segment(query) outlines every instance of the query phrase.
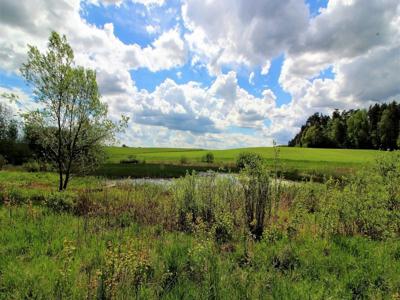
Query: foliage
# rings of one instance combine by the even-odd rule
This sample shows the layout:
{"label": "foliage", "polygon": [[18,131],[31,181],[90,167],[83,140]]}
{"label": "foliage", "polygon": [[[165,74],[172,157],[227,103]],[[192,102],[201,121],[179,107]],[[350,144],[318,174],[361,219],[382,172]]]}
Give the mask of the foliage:
{"label": "foliage", "polygon": [[27,82],[32,85],[34,95],[41,106],[38,110],[29,112],[24,115],[27,138],[41,157],[50,162],[57,168],[59,175],[59,191],[66,189],[71,173],[83,173],[94,168],[103,160],[102,145],[112,139],[121,126],[107,119],[107,105],[101,102],[97,84],[95,71],[74,65],[74,56],[73,51],[67,41],[65,36],[62,37],[53,31],[49,39],[48,49],[46,53],[41,53],[37,47],[29,46],[27,62],[23,64],[20,70]]}
{"label": "foliage", "polygon": [[207,152],[202,158],[202,162],[211,163],[215,162],[214,161],[214,154],[211,152]]}
{"label": "foliage", "polygon": [[5,164],[6,166],[7,161],[4,157],[4,156],[0,154],[0,171],[2,169]]}
{"label": "foliage", "polygon": [[272,196],[270,192],[270,179],[267,171],[262,164],[251,160],[251,163],[247,164],[242,173],[241,183],[244,191],[244,200],[245,218],[247,226],[252,236],[257,240],[261,239],[264,229],[265,221],[270,219],[272,207]]}
{"label": "foliage", "polygon": [[126,159],[124,159],[120,160],[120,163],[123,164],[138,164],[139,162],[139,161],[135,155],[131,155]]}
{"label": "foliage", "polygon": [[189,161],[187,157],[185,156],[181,156],[179,160],[182,165],[188,164]]}
{"label": "foliage", "polygon": [[248,169],[256,168],[261,164],[263,160],[261,156],[257,153],[253,152],[241,152],[238,157],[236,161],[236,167],[240,170],[241,170],[245,168],[250,168]]}
{"label": "foliage", "polygon": [[399,125],[400,111],[400,105],[395,102],[387,104],[376,104],[369,107],[369,109],[342,111],[335,110],[330,117],[322,114],[316,113],[309,117],[305,125],[302,126],[300,132],[289,142],[288,146],[294,146],[324,148],[345,148],[368,149],[400,149],[397,142],[400,131]]}
{"label": "foliage", "polygon": [[72,193],[66,192],[62,192],[64,193],[52,193],[47,196],[44,203],[46,206],[55,212],[59,213],[68,212],[73,212],[74,210],[76,197],[77,196]]}
{"label": "foliage", "polygon": [[[20,132],[19,128],[19,124],[15,115],[10,106],[4,103],[0,103],[0,153],[7,162],[11,164],[19,165],[25,162],[33,156],[27,144],[23,142]],[[14,95],[6,95],[2,94],[0,97],[10,97]]]}

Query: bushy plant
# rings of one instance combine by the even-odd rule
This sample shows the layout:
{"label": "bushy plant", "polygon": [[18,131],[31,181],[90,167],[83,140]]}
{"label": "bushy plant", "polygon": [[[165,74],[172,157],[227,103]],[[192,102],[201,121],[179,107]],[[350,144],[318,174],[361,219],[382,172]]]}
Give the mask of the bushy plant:
{"label": "bushy plant", "polygon": [[192,174],[187,174],[185,177],[178,180],[173,187],[173,193],[178,212],[178,222],[181,229],[187,231],[192,231],[194,225],[200,221],[205,222],[211,227],[211,226],[214,221],[215,211],[216,192],[215,174],[210,174],[209,176],[201,177],[197,175],[193,172]]}
{"label": "bushy plant", "polygon": [[252,168],[256,168],[260,165],[261,165],[263,161],[262,157],[258,154],[253,152],[244,152],[240,153],[236,161],[236,167],[240,170],[241,170],[247,167],[251,169]]}
{"label": "bushy plant", "polygon": [[107,299],[124,298],[129,295],[137,297],[139,290],[154,274],[154,270],[150,263],[148,253],[143,251],[138,251],[133,247],[132,242],[122,245],[114,245],[113,243],[109,242],[107,246],[104,265],[100,271],[99,276],[100,283],[99,285],[100,294]]}
{"label": "bushy plant", "polygon": [[233,217],[230,213],[220,213],[216,215],[216,219],[214,224],[213,226],[213,230],[214,240],[219,244],[221,244],[226,243],[231,241],[233,237],[234,228]]}
{"label": "bushy plant", "polygon": [[272,263],[273,267],[284,273],[292,271],[299,267],[300,263],[300,260],[294,249],[288,246],[287,246],[279,253],[273,256],[272,259]]}
{"label": "bushy plant", "polygon": [[321,224],[326,235],[331,233],[349,235],[361,234],[377,240],[384,239],[393,236],[398,235],[400,226],[400,216],[398,208],[399,203],[400,191],[399,161],[398,154],[390,154],[377,162],[375,166],[359,172],[342,183],[343,188],[339,188],[337,184],[328,184],[326,193],[320,195],[321,203]]}
{"label": "bushy plant", "polygon": [[247,226],[250,232],[256,240],[261,239],[264,228],[265,220],[270,218],[271,215],[272,203],[273,198],[270,193],[270,179],[268,173],[259,162],[252,167],[248,164],[242,173],[241,181],[244,193],[244,198],[245,218]]}
{"label": "bushy plant", "polygon": [[188,164],[189,161],[187,157],[185,156],[181,156],[180,159],[180,164],[184,165],[187,164]]}
{"label": "bushy plant", "polygon": [[211,152],[209,152],[205,154],[202,158],[202,162],[209,163],[213,163],[214,161],[214,154]]}
{"label": "bushy plant", "polygon": [[6,165],[7,162],[3,155],[0,154],[0,171],[2,169],[4,165]]}
{"label": "bushy plant", "polygon": [[71,192],[55,192],[48,195],[48,196],[45,200],[45,205],[49,208],[55,212],[59,213],[66,212],[73,212],[74,210],[75,205],[76,201],[76,195]]}
{"label": "bushy plant", "polygon": [[41,171],[39,162],[31,160],[23,164],[22,167],[28,172],[37,172]]}
{"label": "bushy plant", "polygon": [[136,155],[129,155],[127,159],[124,159],[120,160],[120,164],[138,164],[140,162],[139,159],[137,159]]}

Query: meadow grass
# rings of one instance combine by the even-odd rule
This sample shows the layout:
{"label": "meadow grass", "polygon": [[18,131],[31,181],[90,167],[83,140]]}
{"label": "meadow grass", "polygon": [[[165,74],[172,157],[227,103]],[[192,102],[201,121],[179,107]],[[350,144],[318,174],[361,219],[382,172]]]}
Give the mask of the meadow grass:
{"label": "meadow grass", "polygon": [[[206,150],[186,149],[182,148],[178,149],[164,148],[133,148],[107,147],[108,162],[113,163],[117,163],[122,159],[126,158],[130,155],[135,155],[140,159],[144,159],[149,162],[178,162],[183,155],[194,162],[200,162],[203,155],[209,152],[214,153],[215,162],[232,163],[233,165],[241,152],[251,152],[259,154],[268,161],[274,159],[274,147],[245,148],[222,150]],[[293,161],[323,163],[330,162],[338,164],[353,164],[373,162],[376,156],[379,151],[375,150],[336,149],[320,149],[310,148],[288,147],[278,147],[280,159],[284,161]]]}
{"label": "meadow grass", "polygon": [[[383,158],[377,163],[341,181],[330,180],[323,184],[310,182],[285,184],[251,170],[245,170],[238,179],[227,177],[187,175],[167,185],[135,184],[122,181],[111,187],[95,177],[73,178],[69,192],[56,192],[57,175],[49,173],[0,172],[0,299],[253,299],[397,299],[400,293],[400,156],[392,155]],[[260,221],[248,219],[249,213],[258,217],[261,209],[267,211],[261,230],[252,234],[253,225]]]}
{"label": "meadow grass", "polygon": [[[270,147],[247,148],[223,150],[211,150],[163,148],[145,148],[109,147],[107,150],[107,167],[102,168],[102,175],[112,174],[113,178],[120,174],[128,174],[133,177],[139,177],[143,174],[147,174],[150,177],[156,177],[160,173],[157,169],[162,165],[165,170],[163,177],[176,177],[185,174],[186,170],[199,170],[210,169],[215,170],[221,167],[235,172],[236,160],[241,152],[252,152],[261,155],[270,169],[274,168],[276,162],[275,155],[278,149],[280,168],[284,175],[289,179],[303,179],[312,176],[320,178],[333,176],[338,178],[344,175],[347,175],[374,161],[376,157],[380,152],[376,150],[330,149],[297,148],[287,147],[280,147],[276,148]],[[145,161],[148,166],[139,166],[135,165],[127,166],[121,166],[120,161],[126,159],[132,155],[141,161]],[[214,156],[214,162],[211,164],[202,163],[202,159],[206,154],[211,152]],[[180,163],[184,158],[185,164]]]}

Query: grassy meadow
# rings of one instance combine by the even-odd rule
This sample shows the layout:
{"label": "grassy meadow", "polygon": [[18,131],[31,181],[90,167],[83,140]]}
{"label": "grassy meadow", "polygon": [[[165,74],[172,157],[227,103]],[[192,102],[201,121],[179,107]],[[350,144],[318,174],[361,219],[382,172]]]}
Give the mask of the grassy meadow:
{"label": "grassy meadow", "polygon": [[[291,184],[277,180],[274,173],[268,173],[264,168],[246,169],[237,177],[187,175],[166,185],[132,182],[128,180],[110,182],[96,177],[74,177],[67,191],[57,193],[57,175],[53,173],[36,173],[0,171],[0,299],[398,299],[400,295],[400,159],[399,153],[384,153],[378,161],[358,168],[355,174],[340,181],[332,179],[320,184],[310,181]],[[174,152],[149,152],[151,157],[180,156]],[[198,151],[183,151],[194,158],[202,152]],[[331,155],[331,159],[352,160]],[[222,156],[224,152],[216,152],[216,160]],[[236,150],[228,151],[233,159]]]}
{"label": "grassy meadow", "polygon": [[[179,177],[185,175],[187,170],[204,171],[210,169],[215,171],[236,172],[236,160],[241,152],[257,153],[263,157],[268,168],[273,169],[276,164],[276,155],[279,159],[280,169],[284,177],[294,180],[314,178],[321,180],[325,177],[333,176],[337,178],[352,173],[361,167],[374,161],[380,151],[374,150],[331,149],[296,148],[290,147],[266,147],[220,150],[187,149],[181,148],[139,148],[117,147],[107,147],[107,163],[97,171],[96,175],[111,177]],[[146,164],[120,164],[122,160],[127,159],[133,157]],[[206,163],[201,160],[208,153],[212,153],[215,160],[211,163]]]}

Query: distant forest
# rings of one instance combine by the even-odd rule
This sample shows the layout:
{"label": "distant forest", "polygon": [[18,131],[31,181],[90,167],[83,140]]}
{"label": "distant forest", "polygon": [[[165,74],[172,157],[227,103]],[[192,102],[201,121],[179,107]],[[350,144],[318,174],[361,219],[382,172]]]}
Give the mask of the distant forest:
{"label": "distant forest", "polygon": [[400,132],[399,128],[400,124],[400,104],[393,102],[389,104],[375,104],[367,109],[346,110],[342,111],[336,110],[329,116],[318,113],[314,114],[307,119],[306,124],[302,126],[300,132],[287,144],[290,146],[323,148],[342,148],[365,149],[385,149],[394,150],[400,148]]}

